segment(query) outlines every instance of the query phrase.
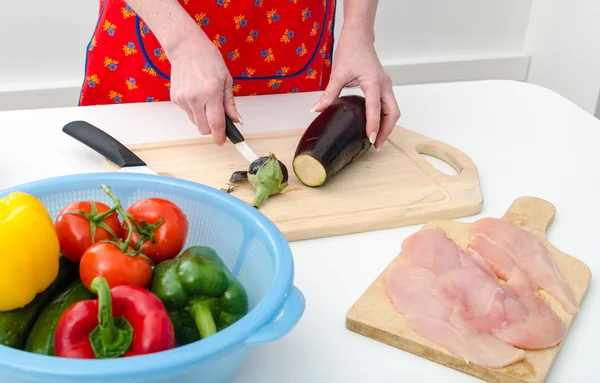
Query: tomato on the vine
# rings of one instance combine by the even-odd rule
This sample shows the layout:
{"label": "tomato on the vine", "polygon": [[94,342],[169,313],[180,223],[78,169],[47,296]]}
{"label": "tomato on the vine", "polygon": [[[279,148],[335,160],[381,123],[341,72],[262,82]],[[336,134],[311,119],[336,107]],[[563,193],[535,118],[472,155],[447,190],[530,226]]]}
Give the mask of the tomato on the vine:
{"label": "tomato on the vine", "polygon": [[84,252],[95,243],[105,240],[120,238],[122,231],[118,213],[102,202],[94,201],[77,201],[69,204],[62,209],[55,220],[55,228],[60,244],[60,250],[63,256],[72,261],[79,262]]}
{"label": "tomato on the vine", "polygon": [[105,278],[111,288],[120,285],[131,285],[146,288],[150,285],[152,277],[152,263],[142,255],[135,255],[134,249],[129,247],[127,255],[121,248],[124,244],[117,242],[101,242],[93,245],[86,250],[81,259],[80,266],[80,277],[82,282],[86,287],[90,288],[91,283],[94,278],[100,276]]}
{"label": "tomato on the vine", "polygon": [[[134,229],[131,240],[131,246],[137,250],[141,249],[142,253],[147,256],[156,264],[168,259],[175,258],[180,252],[185,244],[188,233],[188,221],[186,216],[180,208],[172,202],[161,198],[146,198],[136,202],[127,209],[127,214],[136,221],[132,222]],[[125,222],[121,233],[121,237],[124,241],[130,233]],[[143,243],[140,248],[138,243],[142,234]]]}

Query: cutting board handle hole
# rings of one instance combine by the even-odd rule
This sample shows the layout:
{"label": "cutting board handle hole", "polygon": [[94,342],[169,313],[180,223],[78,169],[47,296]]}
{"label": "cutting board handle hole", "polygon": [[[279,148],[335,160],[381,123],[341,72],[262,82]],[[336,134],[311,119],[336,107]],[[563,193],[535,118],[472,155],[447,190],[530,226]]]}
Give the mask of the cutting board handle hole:
{"label": "cutting board handle hole", "polygon": [[454,176],[458,175],[462,172],[463,168],[459,161],[454,158],[451,154],[443,149],[431,144],[420,144],[415,147],[417,152],[423,157],[437,170],[445,175]]}
{"label": "cutting board handle hole", "polygon": [[454,176],[458,175],[458,173],[456,169],[452,166],[446,162],[435,157],[431,156],[427,154],[420,153],[420,155],[426,159],[433,167],[442,173],[450,176]]}

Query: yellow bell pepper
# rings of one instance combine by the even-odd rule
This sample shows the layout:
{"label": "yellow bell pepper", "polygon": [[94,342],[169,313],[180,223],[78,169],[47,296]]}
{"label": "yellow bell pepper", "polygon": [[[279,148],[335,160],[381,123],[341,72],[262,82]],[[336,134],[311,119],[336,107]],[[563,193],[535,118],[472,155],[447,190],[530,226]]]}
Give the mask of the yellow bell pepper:
{"label": "yellow bell pepper", "polygon": [[45,290],[56,278],[58,274],[60,251],[59,241],[51,217],[42,203],[34,197],[28,194],[20,192],[14,192],[0,199],[0,311],[8,311],[25,306],[32,301],[37,294]]}

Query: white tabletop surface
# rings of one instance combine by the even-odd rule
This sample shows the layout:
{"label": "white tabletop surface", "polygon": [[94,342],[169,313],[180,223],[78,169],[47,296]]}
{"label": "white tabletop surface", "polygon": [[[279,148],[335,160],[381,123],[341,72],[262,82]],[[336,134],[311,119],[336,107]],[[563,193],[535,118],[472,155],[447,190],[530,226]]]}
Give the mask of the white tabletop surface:
{"label": "white tabletop surface", "polygon": [[[527,195],[541,197],[557,206],[556,218],[548,233],[549,240],[561,250],[584,261],[595,275],[600,269],[599,215],[600,211],[600,121],[551,91],[524,83],[504,81],[420,85],[396,87],[395,92],[402,114],[399,125],[457,147],[472,158],[479,170],[485,206],[479,215],[462,219],[467,222],[483,216],[501,216],[516,197]],[[233,383],[295,382],[477,382],[477,379],[354,333],[345,328],[345,314],[350,307],[397,254],[403,239],[420,227],[412,227],[332,238],[291,243],[296,267],[295,283],[306,296],[306,311],[300,322],[288,335],[276,342],[254,348]],[[0,153],[0,189],[50,176],[105,170],[99,155],[61,132],[63,125],[75,119],[86,120],[113,135],[125,144],[196,137],[198,133],[185,114],[171,103],[141,104],[6,112],[0,113],[1,148]],[[600,298],[593,278],[588,295],[564,343],[548,382],[593,382],[600,376],[594,341],[600,340]],[[303,94],[238,98],[237,104],[245,123],[244,131],[297,128],[307,126],[316,115],[308,113],[319,94]]]}

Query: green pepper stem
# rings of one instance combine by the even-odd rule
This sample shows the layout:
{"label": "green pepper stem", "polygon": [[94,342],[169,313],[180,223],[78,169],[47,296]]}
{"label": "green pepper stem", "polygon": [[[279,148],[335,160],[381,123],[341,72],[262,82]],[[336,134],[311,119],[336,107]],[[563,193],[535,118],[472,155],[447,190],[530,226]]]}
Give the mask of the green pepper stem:
{"label": "green pepper stem", "polygon": [[126,353],[131,345],[133,336],[133,329],[127,320],[123,317],[113,318],[112,299],[110,289],[106,279],[99,277],[93,279],[90,287],[91,291],[98,296],[98,326],[90,333],[89,337],[91,346],[97,358],[114,358],[119,357]]}
{"label": "green pepper stem", "polygon": [[216,325],[212,314],[211,307],[211,300],[205,300],[196,300],[192,302],[189,308],[189,311],[195,322],[200,334],[201,340],[215,334],[217,331]]}

